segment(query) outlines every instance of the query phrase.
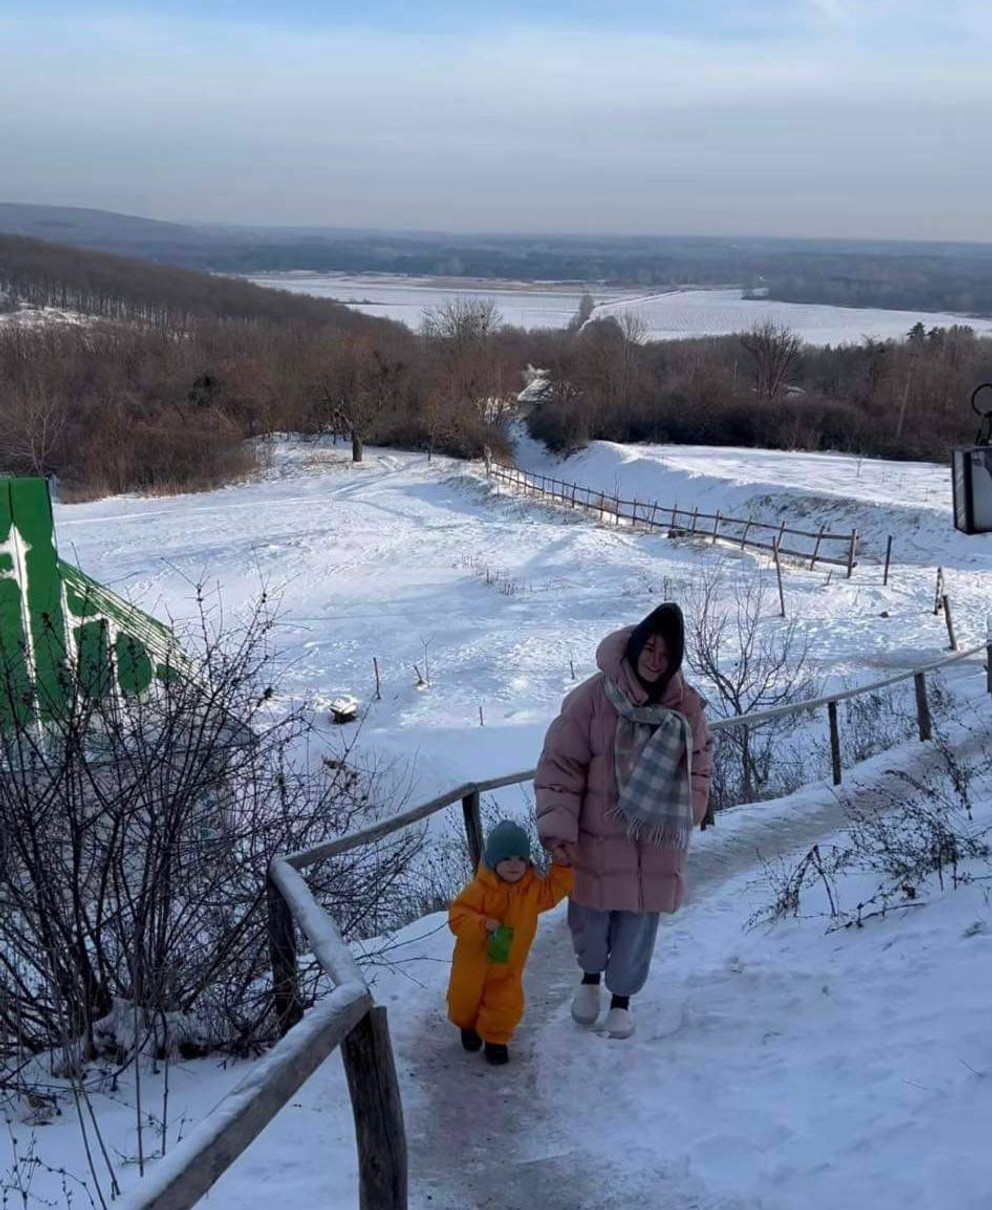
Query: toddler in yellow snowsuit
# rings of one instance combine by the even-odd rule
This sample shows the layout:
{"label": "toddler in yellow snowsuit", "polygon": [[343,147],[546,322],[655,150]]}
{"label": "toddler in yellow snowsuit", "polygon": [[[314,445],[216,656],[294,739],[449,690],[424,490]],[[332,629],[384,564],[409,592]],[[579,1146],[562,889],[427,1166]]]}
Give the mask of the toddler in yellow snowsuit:
{"label": "toddler in yellow snowsuit", "polygon": [[501,1064],[508,1062],[508,1043],[524,1012],[522,974],[536,931],[538,914],[552,908],[572,891],[572,869],[555,863],[546,879],[538,876],[531,863],[530,843],[523,829],[511,821],[502,821],[488,835],[483,861],[474,880],[454,899],[449,911],[449,926],[456,940],[448,993],[449,1019],[461,1030],[462,1044],[467,1051],[477,1051],[485,1045],[485,1056],[490,1063]]}

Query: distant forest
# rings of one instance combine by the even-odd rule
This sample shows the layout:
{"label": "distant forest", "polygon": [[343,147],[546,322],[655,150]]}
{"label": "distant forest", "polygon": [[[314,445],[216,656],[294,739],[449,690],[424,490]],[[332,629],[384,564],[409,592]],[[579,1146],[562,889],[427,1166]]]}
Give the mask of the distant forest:
{"label": "distant forest", "polygon": [[[251,475],[264,463],[267,436],[286,431],[348,440],[357,459],[368,442],[466,457],[512,453],[511,422],[522,412],[517,397],[530,384],[522,411],[531,432],[557,451],[569,452],[594,439],[756,446],[943,460],[953,444],[972,441],[977,423],[967,401],[975,384],[992,378],[992,341],[978,338],[969,326],[915,327],[902,342],[873,341],[834,348],[805,347],[791,332],[770,325],[727,337],[651,343],[634,313],[592,321],[588,294],[568,328],[527,332],[504,325],[492,302],[453,300],[426,313],[420,331],[360,314],[334,302],[258,287],[237,279],[19,237],[0,237],[0,473],[57,476],[64,499],[133,491],[158,492],[203,489]],[[43,317],[41,307],[65,313]]]}
{"label": "distant forest", "polygon": [[992,315],[992,244],[812,240],[751,238],[460,235],[287,228],[201,227],[143,219],[100,211],[0,203],[0,231],[213,272],[248,274],[267,271],[380,272],[421,276],[473,277],[487,280],[554,281],[661,288],[689,285],[739,285],[787,301]]}

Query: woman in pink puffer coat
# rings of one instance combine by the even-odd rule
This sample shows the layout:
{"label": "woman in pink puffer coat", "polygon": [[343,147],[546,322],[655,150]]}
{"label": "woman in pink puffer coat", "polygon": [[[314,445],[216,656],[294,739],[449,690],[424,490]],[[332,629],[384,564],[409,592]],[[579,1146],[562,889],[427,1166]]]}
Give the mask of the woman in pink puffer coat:
{"label": "woman in pink puffer coat", "polygon": [[571,1015],[581,1024],[594,1025],[600,1016],[600,985],[603,975],[613,1000],[604,1026],[611,1035],[625,1038],[634,1030],[628,1002],[647,981],[660,914],[676,912],[686,893],[685,866],[689,835],[706,813],[712,765],[712,742],[704,713],[704,699],[683,680],[684,620],[678,604],[663,604],[637,626],[610,634],[598,647],[599,672],[570,694],[548,732],[535,780],[538,832],[545,847],[573,863],[575,882],[569,905],[569,923],[583,980],[574,997]]}

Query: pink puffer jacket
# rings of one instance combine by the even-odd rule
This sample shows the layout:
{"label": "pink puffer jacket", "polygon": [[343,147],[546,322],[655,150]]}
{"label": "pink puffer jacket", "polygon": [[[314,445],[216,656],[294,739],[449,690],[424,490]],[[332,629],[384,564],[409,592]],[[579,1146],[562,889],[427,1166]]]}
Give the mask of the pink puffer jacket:
{"label": "pink puffer jacket", "polygon": [[[575,845],[575,881],[572,897],[578,904],[596,909],[670,913],[676,911],[685,897],[685,855],[670,848],[628,838],[625,822],[614,815],[617,800],[614,749],[618,716],[603,688],[604,675],[619,684],[634,703],[646,701],[646,694],[624,657],[631,628],[607,636],[596,653],[600,673],[587,680],[564,700],[562,711],[548,731],[535,780],[538,832],[543,843],[567,842]],[[685,715],[691,728],[693,812],[698,825],[705,815],[712,767],[712,739],[706,723],[703,698],[676,673],[660,703]]]}

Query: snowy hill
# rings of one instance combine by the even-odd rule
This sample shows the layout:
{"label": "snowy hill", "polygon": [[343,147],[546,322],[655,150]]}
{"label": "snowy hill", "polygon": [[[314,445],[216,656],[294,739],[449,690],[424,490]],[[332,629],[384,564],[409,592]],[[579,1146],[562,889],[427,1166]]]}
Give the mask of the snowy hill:
{"label": "snowy hill", "polygon": [[[286,692],[312,693],[320,710],[345,693],[369,707],[362,738],[379,753],[415,764],[412,792],[427,797],[463,780],[529,767],[537,757],[543,733],[566,691],[594,670],[595,646],[606,631],[642,618],[665,595],[676,593],[695,568],[727,560],[750,568],[755,558],[596,526],[583,518],[494,494],[480,467],[397,452],[371,451],[367,464],[353,468],[342,448],[282,442],[274,446],[271,470],[262,481],[199,495],[152,499],[120,498],[56,508],[58,542],[87,572],[147,610],[182,619],[193,615],[193,582],[204,577],[219,588],[228,611],[257,594],[264,582],[283,602],[279,643],[286,661]],[[866,670],[898,668],[941,655],[947,645],[943,620],[932,615],[936,565],[944,563],[962,645],[985,636],[992,537],[960,538],[951,525],[946,470],[926,465],[861,463],[852,458],[827,458],[822,476],[809,471],[816,459],[758,452],[596,445],[555,472],[597,487],[695,506],[829,520],[820,510],[879,518],[869,537],[895,532],[894,566],[889,586],[882,588],[880,568],[866,559],[850,581],[790,566],[785,579],[789,610],[806,625],[811,659],[829,684],[864,679]],[[373,656],[383,672],[383,701],[373,702]],[[533,468],[539,456],[533,446],[521,446],[522,463]],[[419,688],[415,666],[429,669],[430,689]]]}
{"label": "snowy hill", "polygon": [[[983,1130],[992,1108],[986,1075],[992,1067],[986,1027],[992,918],[980,882],[955,890],[927,887],[925,905],[841,932],[817,915],[749,933],[743,926],[775,896],[761,863],[838,838],[845,820],[832,790],[820,782],[790,798],[732,811],[693,843],[690,904],[662,929],[652,981],[638,1005],[639,1031],[627,1044],[576,1031],[567,1015],[575,972],[561,911],[542,927],[528,973],[530,1007],[508,1071],[494,1074],[461,1053],[443,1014],[450,941],[443,916],[428,917],[370,949],[377,999],[389,1009],[410,1136],[412,1206],[424,1210],[543,1205],[556,1210],[619,1206],[831,1210],[837,1206],[981,1208],[992,1180]],[[766,559],[609,528],[495,492],[479,467],[377,450],[357,469],[327,446],[281,442],[263,479],[203,495],[158,499],[120,498],[56,508],[61,553],[151,612],[191,617],[196,579],[219,585],[226,611],[237,611],[266,581],[282,598],[281,647],[287,696],[311,692],[322,717],[333,699],[351,693],[367,711],[361,742],[395,765],[415,800],[460,782],[531,766],[562,695],[592,670],[596,643],[608,629],[638,619],[700,567],[769,570]],[[992,540],[958,538],[951,527],[944,469],[737,451],[597,446],[555,470],[567,479],[693,506],[877,518],[877,534],[895,533],[897,561],[886,589],[878,565],[866,557],[850,581],[791,565],[785,572],[788,607],[805,629],[814,666],[827,684],[854,683],[942,655],[947,635],[931,608],[936,564],[944,563],[963,642],[984,637]],[[222,1209],[356,1204],[354,1141],[340,1061],[335,1055],[220,1182],[209,1202]],[[247,1069],[204,1060],[171,1071],[169,1143],[189,1129]],[[933,763],[933,749],[912,742],[861,767],[848,786],[854,800],[874,792],[892,768],[917,778]],[[133,1091],[125,1081],[113,1099],[97,1099],[105,1133],[122,1157],[135,1156]],[[75,1125],[68,1116],[37,1132],[38,1153],[80,1175],[86,1172]],[[988,729],[984,676],[975,664],[957,666],[946,681]],[[145,1105],[161,1106],[162,1071],[143,1075]],[[992,824],[992,787],[981,784],[976,826]],[[502,794],[500,810],[523,815],[527,798],[518,789]],[[39,1172],[35,1191],[59,1201],[58,1177]],[[531,469],[549,466],[544,452],[527,446],[520,457]],[[383,671],[383,701],[373,701],[373,655]],[[136,1182],[133,1162],[115,1159],[125,1186]]]}

